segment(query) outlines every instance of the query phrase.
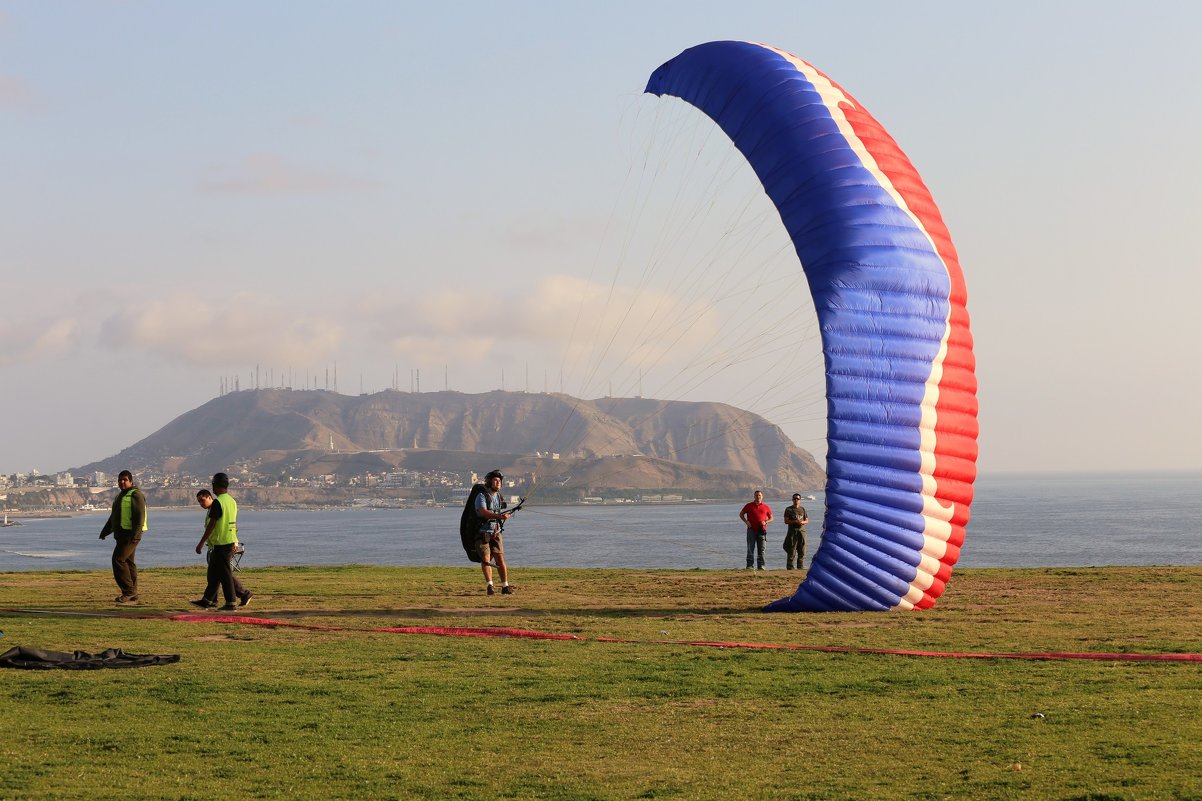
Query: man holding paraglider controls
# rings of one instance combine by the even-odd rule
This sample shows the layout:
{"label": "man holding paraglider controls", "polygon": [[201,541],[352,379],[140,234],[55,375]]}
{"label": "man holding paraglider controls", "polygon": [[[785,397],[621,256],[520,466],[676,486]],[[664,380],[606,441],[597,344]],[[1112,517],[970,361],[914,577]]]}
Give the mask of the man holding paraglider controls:
{"label": "man holding paraglider controls", "polygon": [[475,511],[479,527],[479,546],[482,570],[487,583],[487,595],[495,595],[492,573],[492,566],[494,561],[500,576],[502,594],[513,594],[514,588],[507,582],[507,567],[503,557],[502,532],[503,523],[511,517],[511,513],[504,511],[505,503],[500,491],[504,475],[498,470],[493,470],[485,476],[484,491],[477,494],[475,502]]}

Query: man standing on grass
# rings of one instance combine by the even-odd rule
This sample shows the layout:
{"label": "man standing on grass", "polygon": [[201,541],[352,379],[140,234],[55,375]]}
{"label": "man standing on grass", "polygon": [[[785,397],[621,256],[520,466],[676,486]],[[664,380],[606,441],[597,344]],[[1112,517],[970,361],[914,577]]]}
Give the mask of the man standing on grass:
{"label": "man standing on grass", "polygon": [[111,559],[113,574],[121,593],[115,600],[118,604],[136,603],[138,599],[138,579],[135,552],[142,535],[147,529],[146,504],[144,494],[134,483],[132,473],[128,470],[122,470],[118,477],[119,492],[114,500],[110,515],[98,537],[102,540],[112,533],[116,542]]}
{"label": "man standing on grass", "polygon": [[[207,579],[214,601],[216,597],[216,586],[220,586],[224,594],[225,604],[220,611],[231,611],[236,609],[235,598],[244,606],[253,594],[245,588],[239,595],[235,589],[232,566],[232,553],[237,541],[237,504],[228,493],[229,479],[227,473],[219,472],[213,476],[212,485],[214,500],[209,509],[205,531],[195,549],[199,555],[207,542],[213,546],[208,562]],[[209,597],[210,589],[206,589],[205,598]]]}
{"label": "man standing on grass", "polygon": [[485,475],[485,490],[477,495],[475,505],[476,516],[479,524],[480,552],[483,573],[487,583],[487,595],[495,595],[492,574],[492,561],[496,564],[502,584],[501,594],[513,594],[514,588],[507,582],[507,567],[504,559],[501,526],[511,515],[503,510],[504,502],[500,492],[503,479],[503,475],[496,469]]}
{"label": "man standing on grass", "polygon": [[802,569],[806,546],[806,526],[808,522],[808,514],[806,510],[801,504],[801,495],[795,493],[792,497],[792,505],[786,508],[783,513],[783,517],[787,530],[783,546],[787,556],[787,569],[793,570],[796,562],[796,569]]}
{"label": "man standing on grass", "polygon": [[756,490],[753,497],[753,501],[745,505],[738,516],[746,524],[746,569],[753,569],[753,560],[758,550],[758,570],[765,570],[765,547],[767,526],[773,519],[771,508],[763,502],[763,494],[760,490]]}

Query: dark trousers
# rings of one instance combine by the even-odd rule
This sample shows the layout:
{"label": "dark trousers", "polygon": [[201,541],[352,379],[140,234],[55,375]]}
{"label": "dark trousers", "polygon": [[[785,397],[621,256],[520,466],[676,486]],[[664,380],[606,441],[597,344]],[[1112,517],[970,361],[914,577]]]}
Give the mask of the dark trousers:
{"label": "dark trousers", "polygon": [[787,555],[787,569],[802,569],[806,546],[806,530],[804,526],[799,527],[789,526],[783,545]]}
{"label": "dark trousers", "polygon": [[[206,586],[203,598],[216,604],[218,600],[218,589],[221,581]],[[231,576],[235,595],[240,598],[245,595],[246,590],[240,581],[237,574],[231,569]]]}
{"label": "dark trousers", "polygon": [[213,546],[209,556],[207,571],[207,584],[203,597],[216,603],[219,585],[223,591],[226,604],[233,604],[235,599],[245,595],[245,590],[233,573],[232,560],[234,543]]}
{"label": "dark trousers", "polygon": [[123,596],[134,597],[138,595],[137,582],[137,567],[135,563],[135,552],[141,536],[136,537],[129,534],[114,533],[115,544],[112,556],[112,567],[114,578]]}

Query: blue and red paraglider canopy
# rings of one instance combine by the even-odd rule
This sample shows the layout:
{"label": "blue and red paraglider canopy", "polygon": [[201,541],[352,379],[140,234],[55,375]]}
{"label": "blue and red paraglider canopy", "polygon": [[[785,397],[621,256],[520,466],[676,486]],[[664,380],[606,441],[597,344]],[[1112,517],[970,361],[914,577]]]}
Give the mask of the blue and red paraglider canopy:
{"label": "blue and red paraglider canopy", "polygon": [[828,417],[826,512],[822,540],[807,576],[793,595],[768,605],[768,611],[928,609],[940,596],[960,553],[973,495],[978,434],[975,365],[963,277],[954,246],[931,195],[913,166],[885,130],[858,102],[820,71],[793,55],[761,43],[711,42],[687,50],[652,73],[646,92],[679,97],[712,118],[746,157],[778,211],[797,252],[816,306],[825,362]]}

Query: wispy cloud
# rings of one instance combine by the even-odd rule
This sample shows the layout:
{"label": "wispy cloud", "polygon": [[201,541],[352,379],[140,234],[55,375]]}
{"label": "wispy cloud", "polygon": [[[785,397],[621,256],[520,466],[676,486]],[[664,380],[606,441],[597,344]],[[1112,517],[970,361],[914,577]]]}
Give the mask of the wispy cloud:
{"label": "wispy cloud", "polygon": [[78,343],[79,325],[76,320],[69,318],[48,319],[28,320],[19,323],[0,321],[0,340],[4,345],[0,350],[0,366],[8,366],[35,361],[68,352]]}
{"label": "wispy cloud", "polygon": [[569,360],[606,358],[642,362],[660,360],[672,349],[695,349],[711,338],[717,328],[716,311],[708,304],[692,303],[670,293],[603,284],[569,276],[546,276],[527,291],[508,288],[500,291],[486,286],[408,298],[363,301],[359,315],[375,340],[386,342],[396,355],[414,357],[438,353],[437,358],[474,355],[481,363],[502,349],[555,351],[555,357]]}
{"label": "wispy cloud", "polygon": [[143,351],[195,365],[218,366],[264,362],[284,365],[320,363],[335,357],[344,335],[343,327],[334,321],[255,295],[241,294],[228,298],[219,306],[211,304],[208,297],[180,294],[166,298],[148,301],[109,317],[101,325],[100,342],[111,348]]}
{"label": "wispy cloud", "polygon": [[377,185],[374,181],[360,177],[317,170],[290,162],[277,154],[259,153],[247,156],[235,164],[215,167],[202,179],[201,187],[204,191],[217,193],[271,195],[303,195],[367,190]]}

